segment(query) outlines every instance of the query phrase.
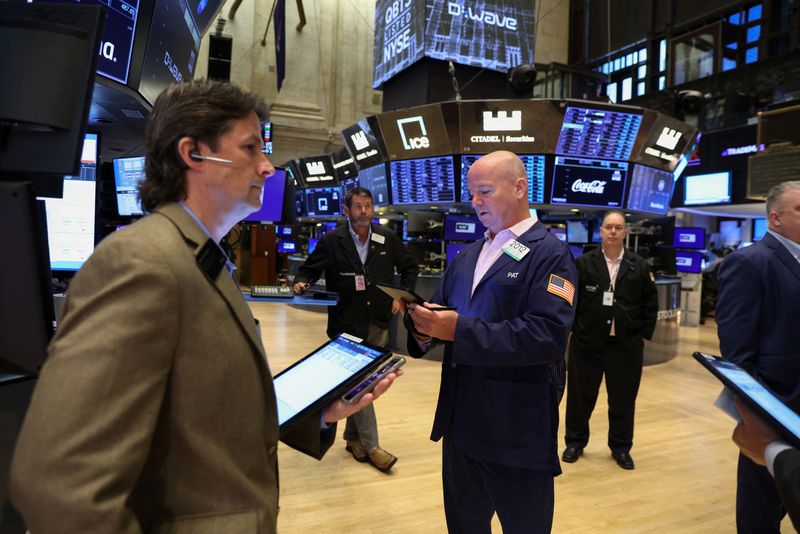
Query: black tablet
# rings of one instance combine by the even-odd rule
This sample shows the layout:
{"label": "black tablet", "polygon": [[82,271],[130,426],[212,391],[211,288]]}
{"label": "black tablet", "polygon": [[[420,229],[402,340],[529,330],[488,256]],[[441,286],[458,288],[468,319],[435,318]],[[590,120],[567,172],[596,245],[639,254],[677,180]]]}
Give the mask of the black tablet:
{"label": "black tablet", "polygon": [[732,390],[741,398],[765,421],[784,437],[789,442],[796,447],[800,447],[800,416],[787,406],[770,391],[743,369],[734,363],[715,356],[699,352],[694,352],[693,357],[721,381],[724,385]]}
{"label": "black tablet", "polygon": [[339,397],[392,356],[392,351],[371,345],[356,337],[345,334],[340,334],[274,377],[274,386],[277,402],[279,427],[282,432],[311,414],[319,411]]}
{"label": "black tablet", "polygon": [[408,304],[414,303],[422,306],[425,301],[424,299],[412,291],[401,287],[378,283],[376,286],[395,300],[401,300]]}

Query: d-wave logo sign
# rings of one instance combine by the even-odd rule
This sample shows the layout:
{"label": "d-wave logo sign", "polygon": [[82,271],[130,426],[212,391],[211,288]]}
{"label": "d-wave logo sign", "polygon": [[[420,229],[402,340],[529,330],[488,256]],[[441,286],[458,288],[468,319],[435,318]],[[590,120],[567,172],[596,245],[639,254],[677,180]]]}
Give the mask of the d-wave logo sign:
{"label": "d-wave logo sign", "polygon": [[455,2],[448,2],[448,14],[454,17],[464,17],[468,20],[505,29],[516,31],[518,27],[518,21],[515,17],[507,16],[495,12],[469,6]]}
{"label": "d-wave logo sign", "polygon": [[[416,116],[396,120],[397,124],[405,150],[414,150],[428,148],[430,147],[430,142],[427,136],[427,130],[422,116]],[[415,123],[418,123],[421,135],[417,137],[412,137],[406,134],[408,126]]]}
{"label": "d-wave logo sign", "polygon": [[595,194],[603,194],[605,186],[607,182],[599,180],[594,180],[590,182],[585,182],[580,179],[578,179],[572,184],[571,189],[573,192],[577,192]]}

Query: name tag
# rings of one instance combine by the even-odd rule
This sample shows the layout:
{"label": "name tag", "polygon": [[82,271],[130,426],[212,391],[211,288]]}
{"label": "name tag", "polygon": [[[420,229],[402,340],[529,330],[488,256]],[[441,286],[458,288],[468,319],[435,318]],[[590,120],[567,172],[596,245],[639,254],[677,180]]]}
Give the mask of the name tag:
{"label": "name tag", "polygon": [[371,240],[379,244],[384,244],[385,240],[385,236],[377,234],[373,232],[371,236]]}
{"label": "name tag", "polygon": [[364,275],[355,275],[355,290],[358,291],[362,291],[366,290],[366,286],[365,279]]}
{"label": "name tag", "polygon": [[607,291],[603,293],[603,300],[602,302],[603,306],[613,306],[614,298],[614,293],[610,291]]}
{"label": "name tag", "polygon": [[520,261],[530,252],[530,248],[523,245],[516,240],[512,240],[503,246],[501,250],[506,254],[516,261]]}

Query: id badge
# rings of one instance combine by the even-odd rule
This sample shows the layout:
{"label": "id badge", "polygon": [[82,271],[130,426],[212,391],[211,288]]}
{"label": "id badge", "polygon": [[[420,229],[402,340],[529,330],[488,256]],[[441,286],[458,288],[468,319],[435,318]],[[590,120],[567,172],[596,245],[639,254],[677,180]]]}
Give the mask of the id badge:
{"label": "id badge", "polygon": [[354,280],[355,278],[355,290],[358,291],[362,291],[366,290],[365,276],[363,275],[355,275]]}
{"label": "id badge", "polygon": [[613,306],[614,297],[614,293],[611,291],[607,291],[603,293],[603,298],[602,302],[603,306]]}

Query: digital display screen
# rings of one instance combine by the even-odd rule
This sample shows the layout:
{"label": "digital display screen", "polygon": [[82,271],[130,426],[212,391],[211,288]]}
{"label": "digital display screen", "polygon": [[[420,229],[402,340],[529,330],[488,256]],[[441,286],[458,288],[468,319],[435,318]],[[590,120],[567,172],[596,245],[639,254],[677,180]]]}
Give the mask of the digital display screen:
{"label": "digital display screen", "polygon": [[610,159],[615,160],[625,160],[629,158],[642,121],[642,115],[609,110],[593,109],[569,106],[566,110],[556,149],[556,153],[560,155]]}
{"label": "digital display screen", "polygon": [[635,164],[633,168],[629,193],[627,199],[627,209],[664,214],[668,211],[674,183],[672,173],[646,166]]}
{"label": "digital display screen", "polygon": [[370,123],[377,123],[374,117],[369,117],[359,121],[354,125],[344,129],[341,134],[344,141],[350,154],[352,154],[358,167],[369,167],[384,162],[385,158],[385,154],[380,140],[374,131]]}
{"label": "digital display screen", "polygon": [[312,253],[316,247],[319,241],[319,239],[315,238],[309,238],[308,241],[308,251],[307,249],[308,255]]}
{"label": "digital display screen", "polygon": [[342,212],[342,197],[340,187],[329,187],[327,188],[313,188],[305,190],[305,211],[306,215],[311,217],[328,216],[339,216]]}
{"label": "digital display screen", "polygon": [[278,239],[278,253],[292,254],[296,252],[296,241],[290,240]]}
{"label": "digital display screen", "polygon": [[389,160],[438,156],[452,153],[450,142],[440,104],[435,104],[406,109],[401,111],[383,113],[377,116]]}
{"label": "digital display screen", "polygon": [[394,200],[394,204],[430,204],[455,202],[455,182],[452,156],[442,156],[442,157],[397,161],[392,161],[390,165],[391,187]]}
{"label": "digital display screen", "polygon": [[295,178],[299,181],[301,186],[310,188],[327,187],[339,184],[334,174],[333,161],[329,155],[322,155],[313,157],[299,158],[292,161],[298,172]]}
{"label": "digital display screen", "polygon": [[567,229],[567,242],[575,244],[585,244],[589,242],[589,226],[588,221],[579,220],[581,221],[566,221]]}
{"label": "digital display screen", "polygon": [[285,225],[275,225],[275,232],[277,237],[292,237],[294,234],[293,227]]}
{"label": "digital display screen", "polygon": [[262,134],[262,138],[264,143],[263,152],[264,154],[269,155],[273,153],[273,145],[272,122],[268,121],[262,121],[261,124]]}
{"label": "digital display screen", "polygon": [[455,61],[460,64],[503,72],[518,65],[534,63],[534,34],[536,9],[532,8],[533,4],[517,0],[484,0],[479,2],[426,0],[425,55],[432,58]]}
{"label": "digital display screen", "polygon": [[373,52],[373,88],[379,88],[383,83],[415,62],[423,57],[425,45],[425,30],[426,18],[425,5],[417,0],[377,0],[375,4],[375,24]]}
{"label": "digital display screen", "polygon": [[468,243],[446,243],[445,247],[446,255],[446,265],[450,265],[454,260],[457,255],[465,248],[470,244]]}
{"label": "digital display screen", "polygon": [[655,167],[671,172],[675,171],[681,157],[687,149],[694,135],[695,129],[683,122],[675,118],[651,111],[646,111],[646,115],[655,114],[652,124],[648,131],[647,138],[634,160],[638,163]]}
{"label": "digital display screen", "polygon": [[50,261],[52,270],[77,271],[93,252],[95,243],[96,189],[96,179],[99,148],[98,134],[88,133],[84,136],[79,175],[64,177],[63,192],[62,198],[43,198],[45,203]]}
{"label": "digital display screen", "polygon": [[566,228],[562,227],[550,227],[549,230],[553,235],[561,241],[567,243],[567,232]]}
{"label": "digital display screen", "polygon": [[144,60],[139,88],[139,92],[152,104],[163,90],[171,84],[177,82],[189,81],[193,80],[201,38],[201,33],[193,17],[189,0],[156,0]]}
{"label": "digital display screen", "polygon": [[372,193],[374,206],[386,206],[390,204],[389,187],[389,182],[386,174],[387,170],[387,165],[383,163],[375,166],[360,169],[357,177],[359,186],[368,190]]}
{"label": "digital display screen", "polygon": [[698,252],[682,251],[675,251],[676,269],[679,272],[694,273],[700,273],[701,271],[702,253]]}
{"label": "digital display screen", "polygon": [[[349,180],[353,180],[354,181],[358,173],[358,167],[355,162],[355,159],[346,148],[341,148],[331,154],[331,157],[334,174],[340,183],[345,184],[343,183]],[[355,187],[354,183],[351,187]]]}
{"label": "digital display screen", "polygon": [[[525,167],[528,180],[528,200],[529,204],[542,204],[545,200],[544,190],[545,186],[545,171],[546,157],[543,155],[519,155]],[[471,202],[471,196],[468,189],[468,171],[472,164],[482,156],[476,155],[461,155],[461,189],[460,202]]]}
{"label": "digital display screen", "polygon": [[119,216],[140,216],[144,214],[141,204],[138,198],[138,185],[145,177],[144,169],[145,161],[145,156],[140,157],[122,158],[113,160],[116,195]]}
{"label": "digital display screen", "polygon": [[444,222],[443,240],[451,241],[472,241],[483,238],[486,228],[480,221],[476,215],[470,214],[446,214]]}
{"label": "digital display screen", "polygon": [[260,209],[247,216],[244,220],[255,222],[278,222],[283,220],[283,208],[287,179],[285,169],[276,168],[274,175],[266,179],[262,195],[262,205]]}
{"label": "digital display screen", "polygon": [[754,241],[761,240],[767,231],[767,218],[757,218],[753,220],[753,228],[752,237]]}
{"label": "digital display screen", "polygon": [[700,205],[730,203],[731,197],[731,176],[730,172],[719,172],[707,174],[691,176],[685,176],[684,181],[685,188],[684,205]]}
{"label": "digital display screen", "polygon": [[579,158],[555,157],[551,203],[555,204],[578,205],[614,208],[622,207],[628,166],[627,162],[620,162]]}
{"label": "digital display screen", "polygon": [[489,100],[485,101],[464,101],[459,104],[460,150],[465,153],[485,154],[497,150],[509,150],[519,154],[535,154],[553,151],[562,120],[562,113],[554,111],[553,103],[545,100]]}
{"label": "digital display screen", "polygon": [[700,249],[705,249],[705,232],[704,228],[684,227],[676,227],[674,231],[674,239],[673,246],[677,248]]}

